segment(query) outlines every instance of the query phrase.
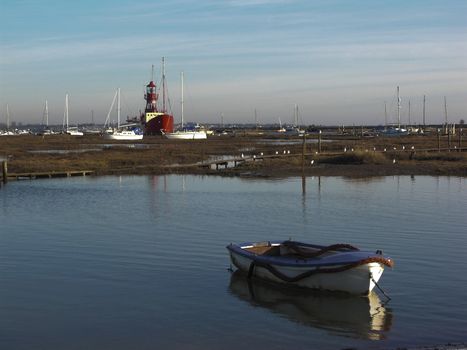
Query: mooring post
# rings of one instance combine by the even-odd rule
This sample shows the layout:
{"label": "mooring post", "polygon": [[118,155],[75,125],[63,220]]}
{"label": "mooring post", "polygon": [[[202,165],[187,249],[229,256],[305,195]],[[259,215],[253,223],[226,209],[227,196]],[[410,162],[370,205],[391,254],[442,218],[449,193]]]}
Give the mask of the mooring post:
{"label": "mooring post", "polygon": [[449,127],[448,127],[447,131],[448,143],[448,150],[450,153],[451,149],[451,131]]}
{"label": "mooring post", "polygon": [[462,142],[462,134],[463,130],[464,129],[460,128],[458,134],[458,152],[461,152]]}
{"label": "mooring post", "polygon": [[438,127],[437,132],[437,137],[438,147],[438,151],[439,153],[441,149],[440,148],[440,130]]}
{"label": "mooring post", "polygon": [[8,175],[7,162],[5,159],[2,163],[2,180],[4,184],[6,184],[8,180],[7,177]]}
{"label": "mooring post", "polygon": [[322,132],[323,131],[319,130],[318,139],[318,153],[321,153],[321,136]]}

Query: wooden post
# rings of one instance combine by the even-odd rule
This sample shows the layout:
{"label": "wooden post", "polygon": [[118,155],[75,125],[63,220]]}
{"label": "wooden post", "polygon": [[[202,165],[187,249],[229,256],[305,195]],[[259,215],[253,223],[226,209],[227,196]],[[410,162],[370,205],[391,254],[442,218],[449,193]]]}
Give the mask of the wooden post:
{"label": "wooden post", "polygon": [[437,135],[438,147],[438,151],[439,153],[441,149],[440,148],[440,129],[437,129]]}
{"label": "wooden post", "polygon": [[7,162],[5,159],[2,163],[2,179],[4,184],[6,184],[8,180],[7,177],[8,175]]}
{"label": "wooden post", "polygon": [[462,144],[462,134],[463,130],[464,129],[460,128],[458,134],[458,152],[461,152]]}
{"label": "wooden post", "polygon": [[450,153],[451,149],[451,129],[450,131],[449,126],[447,130],[448,144],[448,150]]}
{"label": "wooden post", "polygon": [[321,136],[322,132],[323,131],[319,130],[318,139],[318,153],[321,153]]}

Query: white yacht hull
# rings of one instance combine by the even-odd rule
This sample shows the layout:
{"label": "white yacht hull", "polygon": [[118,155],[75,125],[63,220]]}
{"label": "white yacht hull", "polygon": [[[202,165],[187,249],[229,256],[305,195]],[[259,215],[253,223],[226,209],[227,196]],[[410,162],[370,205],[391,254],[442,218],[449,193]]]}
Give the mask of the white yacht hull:
{"label": "white yacht hull", "polygon": [[118,129],[105,134],[104,135],[105,138],[111,140],[128,140],[133,141],[142,140],[143,138],[143,134],[138,134],[136,133],[132,130],[118,130]]}
{"label": "white yacht hull", "polygon": [[169,139],[181,139],[186,140],[203,139],[207,139],[207,135],[205,131],[181,131],[177,132],[171,133],[166,133],[163,135]]}
{"label": "white yacht hull", "polygon": [[130,140],[134,141],[137,140],[141,140],[143,139],[143,135],[136,135],[138,134],[133,135],[129,135],[113,134],[106,134],[105,137],[106,139],[113,140]]}
{"label": "white yacht hull", "polygon": [[84,135],[83,132],[78,131],[74,130],[68,130],[67,129],[66,134],[73,136],[82,136]]}

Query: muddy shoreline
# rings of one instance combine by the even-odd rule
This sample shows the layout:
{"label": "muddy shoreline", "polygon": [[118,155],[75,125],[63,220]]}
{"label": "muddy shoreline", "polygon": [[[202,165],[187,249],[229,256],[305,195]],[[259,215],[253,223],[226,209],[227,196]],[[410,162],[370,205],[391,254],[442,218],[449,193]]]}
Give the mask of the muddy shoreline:
{"label": "muddy shoreline", "polygon": [[[75,137],[67,135],[52,135],[44,137],[31,135],[0,137],[0,157],[8,160],[8,173],[27,173],[90,170],[96,175],[202,174],[209,175],[257,177],[322,176],[366,177],[400,175],[467,176],[467,153],[461,140],[458,144],[455,139],[444,136],[438,140],[437,135],[391,137],[360,138],[324,136],[320,143],[317,135],[308,135],[304,148],[303,139],[296,137],[284,137],[268,138],[243,134],[231,136],[212,136],[207,140],[175,141],[156,136],[148,137],[139,142],[109,141],[98,135]],[[233,162],[223,164],[223,160],[239,159],[234,166]],[[218,162],[217,170],[214,162]]]}

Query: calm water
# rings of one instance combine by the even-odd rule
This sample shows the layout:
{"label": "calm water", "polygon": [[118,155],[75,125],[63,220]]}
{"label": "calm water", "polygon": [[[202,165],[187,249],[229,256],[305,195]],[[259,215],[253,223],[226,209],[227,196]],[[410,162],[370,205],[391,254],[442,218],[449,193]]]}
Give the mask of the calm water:
{"label": "calm water", "polygon": [[[124,177],[78,178],[12,182],[0,190],[0,349],[236,349],[240,348],[277,349],[341,349],[345,347],[364,349],[385,349],[398,346],[437,344],[467,341],[467,291],[466,227],[467,190],[466,179],[443,177],[387,177],[368,180],[348,180],[340,178],[307,178],[304,192],[301,178],[278,181],[186,176]],[[385,271],[380,284],[393,299],[387,303],[376,294],[366,298],[285,289],[258,282],[248,285],[243,276],[228,273],[229,262],[225,246],[231,242],[290,238],[323,244],[350,243],[366,249],[381,249],[395,260],[395,269]]]}

